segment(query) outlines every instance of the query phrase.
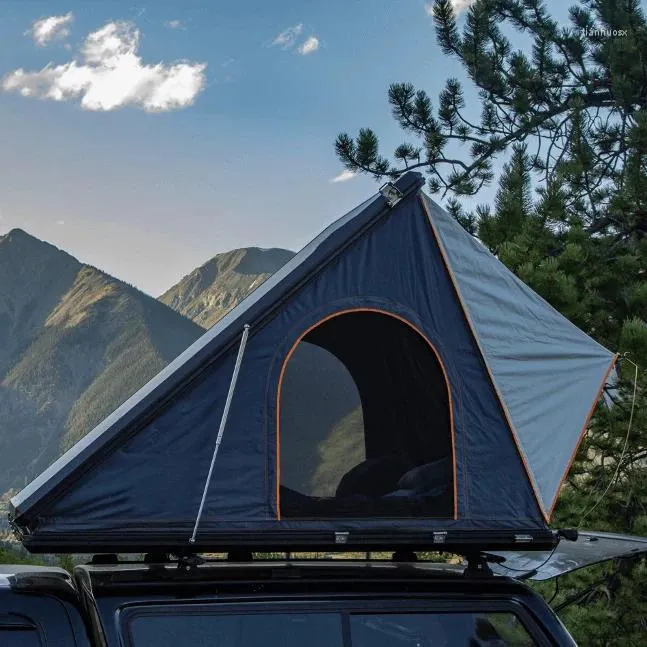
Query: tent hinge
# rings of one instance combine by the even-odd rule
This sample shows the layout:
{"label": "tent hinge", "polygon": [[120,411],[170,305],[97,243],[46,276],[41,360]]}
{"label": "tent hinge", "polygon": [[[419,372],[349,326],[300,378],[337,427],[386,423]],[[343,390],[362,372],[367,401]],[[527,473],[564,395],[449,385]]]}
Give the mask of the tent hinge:
{"label": "tent hinge", "polygon": [[385,198],[389,207],[395,206],[403,197],[403,193],[391,182],[386,182],[379,190],[380,194]]}

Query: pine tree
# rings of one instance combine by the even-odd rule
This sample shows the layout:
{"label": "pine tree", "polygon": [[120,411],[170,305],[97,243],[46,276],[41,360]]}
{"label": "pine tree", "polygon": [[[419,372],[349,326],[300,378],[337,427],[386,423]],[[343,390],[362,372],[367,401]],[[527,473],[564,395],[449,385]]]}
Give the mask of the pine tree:
{"label": "pine tree", "polygon": [[[426,171],[430,191],[451,195],[473,194],[493,179],[492,160],[499,155],[508,155],[493,207],[479,206],[473,214],[465,211],[455,196],[448,201],[449,211],[512,270],[578,326],[620,356],[617,385],[606,399],[613,398],[613,407],[599,404],[559,500],[553,525],[647,535],[647,23],[636,0],[583,0],[570,10],[570,26],[559,27],[539,0],[478,0],[469,11],[462,35],[459,31],[449,0],[437,0],[434,6],[437,36],[445,54],[457,57],[481,93],[481,120],[475,125],[463,116],[464,102],[459,82],[450,78],[440,97],[436,113],[427,94],[408,84],[395,84],[388,90],[394,116],[407,134],[421,142],[404,144],[395,151],[393,163],[380,155],[377,135],[366,128],[355,139],[343,133],[336,141],[337,154],[348,168],[380,177],[396,177],[408,167]],[[581,645],[643,645],[647,634],[647,566],[644,560],[625,560],[588,569],[563,577],[553,603]],[[514,51],[502,32],[504,23],[528,35],[528,51]],[[540,589],[552,598],[553,588],[543,585]]]}
{"label": "pine tree", "polygon": [[[435,0],[434,11],[437,37],[444,53],[457,58],[480,93],[482,117],[474,124],[465,114],[465,99],[458,79],[449,79],[439,97],[437,111],[427,93],[409,83],[397,83],[390,86],[388,96],[395,120],[415,142],[405,142],[395,149],[393,163],[380,153],[378,136],[369,127],[361,130],[356,138],[342,132],[335,141],[336,154],[348,169],[379,177],[400,175],[407,168],[427,171],[430,191],[471,195],[493,180],[492,161],[516,143],[532,140],[537,144],[533,157],[534,167],[548,179],[561,169],[564,151],[577,148],[578,160],[588,167],[573,198],[586,200],[590,205],[604,199],[609,172],[623,173],[628,128],[647,104],[647,31],[645,17],[638,0],[582,0],[570,10],[570,25],[560,26],[550,17],[542,0],[478,0],[467,13],[465,28],[460,35],[450,0]],[[502,34],[505,25],[527,35],[529,44],[526,50],[514,50],[508,38]],[[455,155],[456,144],[467,150],[465,155]]]}
{"label": "pine tree", "polygon": [[[647,536],[647,399],[645,371],[647,364],[647,236],[641,235],[635,219],[644,199],[645,172],[625,174],[623,184],[615,183],[608,212],[615,221],[614,228],[603,233],[587,231],[585,210],[581,203],[571,201],[570,181],[578,182],[578,163],[569,157],[570,178],[552,182],[539,190],[538,200],[530,199],[532,161],[523,149],[517,149],[503,171],[493,210],[481,205],[474,214],[465,212],[455,200],[450,209],[461,222],[522,279],[580,327],[609,347],[629,356],[618,365],[620,379],[613,394],[613,406],[599,405],[562,493],[554,521],[555,526],[589,528]],[[643,645],[647,619],[647,566],[644,561],[628,560],[621,563],[600,566],[565,577],[554,603],[581,645]],[[637,167],[647,159],[647,150],[636,143],[630,153]],[[540,590],[552,595],[552,588],[543,586]]]}

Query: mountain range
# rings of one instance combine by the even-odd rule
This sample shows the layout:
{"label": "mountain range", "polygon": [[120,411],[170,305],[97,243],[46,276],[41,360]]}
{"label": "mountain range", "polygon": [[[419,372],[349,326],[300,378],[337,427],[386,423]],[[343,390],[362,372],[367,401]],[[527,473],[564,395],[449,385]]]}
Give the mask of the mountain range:
{"label": "mountain range", "polygon": [[218,255],[189,274],[158,298],[161,302],[205,328],[209,328],[252,291],[294,256],[294,252],[283,249],[242,248]]}
{"label": "mountain range", "polygon": [[71,255],[16,228],[0,238],[0,507],[5,507],[11,493],[21,488],[181,353],[207,329],[295,254],[287,250],[246,248],[219,254],[184,278],[156,299],[90,265],[81,263]]}

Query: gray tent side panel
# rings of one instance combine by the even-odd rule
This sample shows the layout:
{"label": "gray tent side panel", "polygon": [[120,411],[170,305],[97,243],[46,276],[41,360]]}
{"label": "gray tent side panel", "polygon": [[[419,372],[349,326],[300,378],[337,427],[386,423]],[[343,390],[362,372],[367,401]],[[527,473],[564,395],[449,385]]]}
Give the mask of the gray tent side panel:
{"label": "gray tent side panel", "polygon": [[582,331],[524,283],[452,218],[425,196],[425,204],[440,238],[477,338],[511,421],[532,479],[540,496],[545,515],[550,516],[562,483],[605,382],[617,357]]}
{"label": "gray tent side panel", "polygon": [[[365,226],[385,209],[386,201],[380,194],[376,194],[332,224],[307,245],[284,266],[269,278],[159,373],[15,496],[10,500],[16,516],[25,513],[33,506],[37,504],[88,460],[97,457],[103,450],[107,451],[129,425],[185,381],[187,376],[200,367],[209,355],[214,355],[227,344],[233,342],[240,333],[244,324],[248,323],[279,295],[288,290],[313,266],[325,260],[331,241],[337,238],[347,236],[346,231]],[[420,174],[412,173],[399,179],[397,185],[405,194],[420,187],[422,183]]]}

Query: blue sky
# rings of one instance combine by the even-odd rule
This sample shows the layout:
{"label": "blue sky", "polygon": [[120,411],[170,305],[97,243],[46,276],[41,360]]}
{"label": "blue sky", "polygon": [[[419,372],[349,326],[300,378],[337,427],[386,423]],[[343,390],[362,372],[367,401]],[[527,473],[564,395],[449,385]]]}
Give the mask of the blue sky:
{"label": "blue sky", "polygon": [[[436,97],[448,76],[464,77],[458,64],[440,53],[424,0],[306,0],[221,2],[161,0],[155,3],[15,0],[0,3],[0,75],[6,89],[0,92],[0,235],[17,226],[156,296],[216,253],[247,245],[299,248],[330,222],[375,191],[377,184],[365,176],[338,183],[329,181],[342,171],[332,148],[337,132],[366,126],[375,127],[389,153],[402,138],[390,114],[386,92],[391,81],[410,81]],[[115,43],[125,48],[130,74],[147,76],[147,84],[131,94],[92,77]],[[52,22],[34,30],[34,22],[54,16],[67,17],[51,30]],[[77,65],[64,77],[61,70],[74,59]],[[478,200],[491,201],[492,190]]]}

